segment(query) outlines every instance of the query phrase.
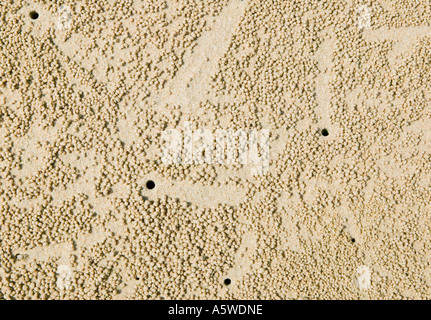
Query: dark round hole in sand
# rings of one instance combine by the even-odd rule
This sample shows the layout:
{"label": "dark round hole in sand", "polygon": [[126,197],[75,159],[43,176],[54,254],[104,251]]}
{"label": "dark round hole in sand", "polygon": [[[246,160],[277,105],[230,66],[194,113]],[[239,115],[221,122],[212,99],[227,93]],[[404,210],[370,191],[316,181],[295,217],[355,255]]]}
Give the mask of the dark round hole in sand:
{"label": "dark round hole in sand", "polygon": [[355,241],[355,238],[352,238],[351,241],[353,243],[355,243],[356,239]]}
{"label": "dark round hole in sand", "polygon": [[155,184],[154,181],[150,180],[148,182],[147,180],[146,186],[149,190],[150,188],[150,190],[155,188]]}
{"label": "dark round hole in sand", "polygon": [[35,20],[38,19],[39,15],[36,11],[31,11],[29,15],[31,19]]}
{"label": "dark round hole in sand", "polygon": [[231,283],[231,279],[227,278],[224,280],[224,284],[226,285],[230,285]]}
{"label": "dark round hole in sand", "polygon": [[327,135],[328,137],[329,133],[327,129],[322,129],[321,132],[322,135],[326,137]]}

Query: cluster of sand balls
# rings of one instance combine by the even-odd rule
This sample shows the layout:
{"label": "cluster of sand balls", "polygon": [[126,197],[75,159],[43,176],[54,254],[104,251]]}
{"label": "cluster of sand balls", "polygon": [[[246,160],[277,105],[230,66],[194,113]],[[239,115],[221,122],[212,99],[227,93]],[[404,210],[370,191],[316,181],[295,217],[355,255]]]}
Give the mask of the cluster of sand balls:
{"label": "cluster of sand balls", "polygon": [[[429,135],[431,67],[430,36],[419,39],[394,63],[388,58],[397,41],[391,40],[378,41],[369,36],[381,29],[412,28],[429,26],[431,9],[427,1],[365,1],[314,0],[310,1],[246,0],[245,9],[209,84],[212,94],[199,104],[195,115],[184,106],[164,101],[167,88],[223,10],[234,0],[186,1],[86,1],[82,7],[66,0],[72,20],[68,28],[57,30],[58,6],[46,0],[31,4],[11,0],[0,3],[0,191],[0,299],[218,299],[431,298],[430,221],[431,139]],[[251,177],[246,165],[218,165],[162,164],[161,131],[168,129],[183,129],[185,121],[191,121],[197,129],[270,129],[271,169],[264,175]],[[210,197],[225,199],[230,186],[245,194],[232,205],[221,202],[214,206],[200,202],[192,191],[183,199],[158,179],[195,190],[212,190]],[[356,22],[357,7],[368,6],[372,22],[370,30],[358,29]],[[358,270],[371,270],[371,287],[359,288],[356,282]],[[325,85],[328,104],[323,108],[316,88]],[[65,287],[60,280],[62,270],[70,270]],[[327,41],[331,41],[326,58],[320,59]],[[323,84],[321,74],[329,75]]]}

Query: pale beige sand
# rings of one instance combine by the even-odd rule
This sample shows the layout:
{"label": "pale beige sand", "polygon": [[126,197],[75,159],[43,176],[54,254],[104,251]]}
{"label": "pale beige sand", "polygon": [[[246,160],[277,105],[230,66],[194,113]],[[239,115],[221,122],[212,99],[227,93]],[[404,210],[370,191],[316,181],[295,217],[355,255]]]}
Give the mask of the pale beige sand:
{"label": "pale beige sand", "polygon": [[[7,0],[0,3],[0,299],[431,299],[431,6],[429,1],[289,0],[168,0],[63,2]],[[168,129],[183,130],[188,122],[197,129],[269,129],[270,161],[268,173],[253,176],[250,164],[163,164],[161,132]],[[155,189],[146,188],[148,180],[154,181]],[[32,11],[39,13],[36,20],[29,16]]]}

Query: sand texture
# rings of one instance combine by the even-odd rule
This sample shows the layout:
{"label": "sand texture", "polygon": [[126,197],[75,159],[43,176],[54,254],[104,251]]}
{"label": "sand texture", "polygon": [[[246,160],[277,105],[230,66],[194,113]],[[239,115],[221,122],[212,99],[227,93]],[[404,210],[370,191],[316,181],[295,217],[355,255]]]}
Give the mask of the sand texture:
{"label": "sand texture", "polygon": [[[431,299],[431,1],[425,0],[129,0],[40,1],[0,0],[0,299]],[[218,132],[239,133],[218,159],[213,155],[230,140],[219,140]],[[179,142],[180,152],[166,151],[173,140]],[[208,145],[198,135],[203,132],[210,136]]]}

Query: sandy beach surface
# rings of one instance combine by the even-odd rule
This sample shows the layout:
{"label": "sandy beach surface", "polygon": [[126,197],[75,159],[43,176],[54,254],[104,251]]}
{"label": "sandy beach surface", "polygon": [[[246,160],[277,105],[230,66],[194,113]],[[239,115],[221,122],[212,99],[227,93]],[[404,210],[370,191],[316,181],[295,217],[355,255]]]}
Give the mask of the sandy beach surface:
{"label": "sandy beach surface", "polygon": [[130,0],[45,1],[1,0],[0,13],[0,299],[431,299],[431,3],[427,0]]}

